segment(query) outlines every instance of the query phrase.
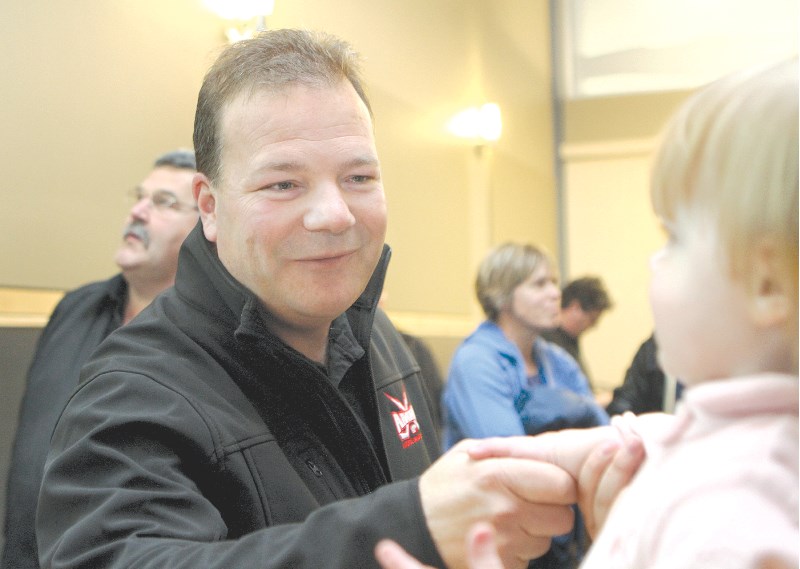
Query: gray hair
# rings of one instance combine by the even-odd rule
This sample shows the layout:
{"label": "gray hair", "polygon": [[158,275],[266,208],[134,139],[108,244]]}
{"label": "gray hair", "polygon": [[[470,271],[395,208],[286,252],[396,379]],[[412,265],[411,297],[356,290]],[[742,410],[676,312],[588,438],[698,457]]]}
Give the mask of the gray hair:
{"label": "gray hair", "polygon": [[154,162],[153,168],[165,166],[181,169],[186,169],[195,171],[197,170],[195,155],[193,151],[188,149],[180,148],[161,155]]}

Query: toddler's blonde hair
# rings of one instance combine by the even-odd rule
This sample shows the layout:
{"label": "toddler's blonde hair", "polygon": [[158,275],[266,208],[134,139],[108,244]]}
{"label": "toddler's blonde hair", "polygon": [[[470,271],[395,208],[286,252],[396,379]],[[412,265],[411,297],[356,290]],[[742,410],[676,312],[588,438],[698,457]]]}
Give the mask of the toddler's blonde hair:
{"label": "toddler's blonde hair", "polygon": [[668,223],[687,212],[698,213],[715,225],[725,262],[734,278],[746,277],[753,266],[751,261],[758,247],[765,243],[772,244],[781,267],[791,278],[794,288],[793,299],[797,299],[798,249],[798,62],[796,58],[789,61],[739,72],[712,83],[689,98],[668,123],[652,170],[651,191],[655,213]]}

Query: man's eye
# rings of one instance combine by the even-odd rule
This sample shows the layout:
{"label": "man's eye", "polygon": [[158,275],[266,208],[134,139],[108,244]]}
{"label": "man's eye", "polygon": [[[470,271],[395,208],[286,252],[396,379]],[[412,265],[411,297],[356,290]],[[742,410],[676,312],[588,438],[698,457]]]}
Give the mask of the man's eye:
{"label": "man's eye", "polygon": [[350,178],[352,182],[359,183],[365,183],[371,180],[371,176],[365,175],[355,175]]}
{"label": "man's eye", "polygon": [[286,181],[280,182],[269,186],[269,189],[273,189],[283,191],[292,190],[296,186],[292,182]]}
{"label": "man's eye", "polygon": [[177,202],[176,197],[168,193],[160,192],[153,193],[152,200],[155,206],[164,208],[173,207]]}

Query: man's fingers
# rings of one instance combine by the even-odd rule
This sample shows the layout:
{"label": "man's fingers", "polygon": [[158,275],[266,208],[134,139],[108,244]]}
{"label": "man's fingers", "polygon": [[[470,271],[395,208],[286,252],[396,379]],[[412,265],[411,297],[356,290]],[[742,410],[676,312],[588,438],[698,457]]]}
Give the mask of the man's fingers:
{"label": "man's fingers", "polygon": [[467,545],[468,553],[467,557],[469,569],[504,569],[503,565],[498,552],[494,531],[490,525],[485,523],[477,523],[470,531],[467,538]]}
{"label": "man's fingers", "polygon": [[567,505],[576,503],[578,498],[575,480],[566,472],[557,466],[546,462],[510,458],[508,459],[491,459],[480,465],[486,464],[487,469],[491,466],[491,477],[497,477],[502,485],[516,496],[529,503]]}
{"label": "man's fingers", "polygon": [[419,478],[420,499],[430,533],[442,558],[450,567],[467,568],[465,544],[465,536],[476,522],[490,523],[497,535],[496,541],[500,557],[508,569],[525,568],[528,559],[541,556],[548,549],[551,536],[565,534],[572,522],[570,505],[576,503],[578,494],[575,480],[570,474],[549,463],[517,458],[493,458],[482,460],[473,460],[467,455],[468,441],[455,447],[443,455]]}
{"label": "man's fingers", "polygon": [[[383,569],[435,569],[428,566],[422,565],[420,562],[406,552],[400,545],[393,541],[389,540],[381,540],[375,547],[374,554],[376,559]],[[483,569],[477,566],[473,569]]]}
{"label": "man's fingers", "polygon": [[529,536],[534,537],[538,536],[549,538],[567,533],[573,528],[575,519],[574,509],[568,505],[551,505],[539,504],[534,508],[530,508],[520,511],[511,522],[523,529]]}
{"label": "man's fingers", "polygon": [[[638,469],[644,457],[643,443],[633,430],[618,422],[616,427],[607,426],[590,429],[571,429],[529,437],[490,438],[477,441],[468,441],[464,448],[473,461],[531,459],[531,463],[543,466],[548,463],[568,473],[578,482],[578,503],[584,515],[585,524],[591,536],[596,536],[618,494],[626,486]],[[517,483],[514,478],[519,475],[510,469],[508,487],[530,501],[541,501],[542,488]],[[558,478],[554,477],[547,484],[557,483]]]}
{"label": "man's fingers", "polygon": [[529,459],[551,463],[561,468],[577,479],[583,462],[589,453],[598,446],[610,440],[617,440],[619,436],[615,429],[608,427],[598,427],[589,429],[569,429],[532,436],[497,437],[471,441],[466,450],[472,460],[478,460],[495,457],[508,457]]}
{"label": "man's fingers", "polygon": [[494,457],[504,457],[527,458],[538,460],[545,460],[552,455],[553,445],[547,441],[545,434],[535,437],[520,436],[500,437],[492,437],[471,441],[467,451],[471,458],[477,460]]}
{"label": "man's fingers", "polygon": [[[469,569],[505,569],[499,554],[494,531],[489,523],[477,523],[469,531],[465,541],[467,565]],[[434,569],[422,564],[416,559],[405,551],[401,546],[392,540],[384,539],[377,544],[374,551],[375,558],[383,569]]]}

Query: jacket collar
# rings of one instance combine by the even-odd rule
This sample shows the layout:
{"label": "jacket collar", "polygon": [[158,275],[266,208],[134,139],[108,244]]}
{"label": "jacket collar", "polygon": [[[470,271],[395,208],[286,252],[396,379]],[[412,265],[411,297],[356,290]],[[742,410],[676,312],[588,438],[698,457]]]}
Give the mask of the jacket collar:
{"label": "jacket collar", "polygon": [[102,283],[102,293],[103,297],[101,302],[107,312],[113,315],[113,319],[118,327],[121,323],[124,316],[125,308],[127,302],[128,290],[127,282],[121,273],[120,273]]}
{"label": "jacket collar", "polygon": [[522,361],[522,355],[516,345],[508,339],[498,325],[494,322],[490,320],[484,320],[470,336],[470,340],[484,344],[499,352],[505,357],[520,365]]}
{"label": "jacket collar", "polygon": [[[489,346],[514,364],[524,376],[524,366],[522,354],[516,345],[508,339],[498,325],[489,319],[480,324],[476,330],[471,334],[468,340]],[[535,341],[532,349],[534,359],[539,367],[542,376],[547,383],[554,376],[547,352],[549,348],[549,343],[540,336]]]}
{"label": "jacket collar", "polygon": [[[273,339],[270,343],[282,348],[283,344],[266,329],[262,315],[264,308],[259,298],[230,274],[218,258],[215,244],[205,238],[202,228],[202,222],[198,223],[185,240],[180,252],[175,286],[176,292],[192,304],[202,307],[203,311],[212,313],[215,318],[226,322],[236,330],[236,334],[256,335]],[[368,349],[374,315],[382,290],[391,254],[390,246],[384,244],[382,254],[364,291],[351,307],[345,312],[357,341],[364,349]]]}

